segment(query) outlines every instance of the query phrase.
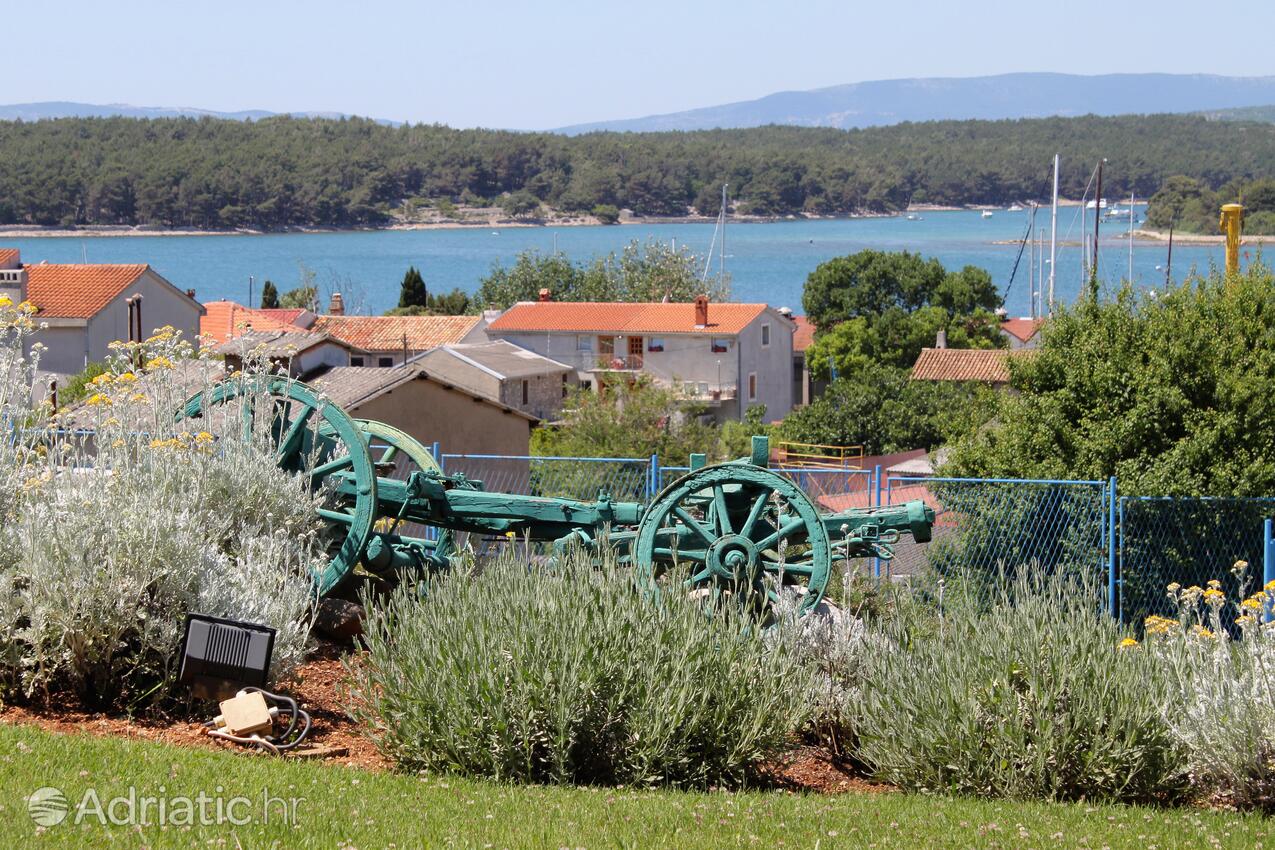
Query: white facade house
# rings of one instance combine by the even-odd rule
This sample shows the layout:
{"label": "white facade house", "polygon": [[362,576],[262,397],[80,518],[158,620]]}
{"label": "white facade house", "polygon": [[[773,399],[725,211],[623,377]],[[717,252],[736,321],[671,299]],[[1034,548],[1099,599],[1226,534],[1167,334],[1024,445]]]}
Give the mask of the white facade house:
{"label": "white facade house", "polygon": [[580,381],[595,387],[623,379],[625,375],[644,374],[703,402],[716,420],[739,419],[751,408],[764,404],[768,421],[784,417],[793,403],[793,320],[765,304],[711,303],[704,296],[690,303],[521,302],[488,323],[486,333],[491,340],[502,339],[574,368]]}
{"label": "white facade house", "polygon": [[28,301],[38,309],[34,319],[43,326],[34,339],[46,347],[40,358],[40,372],[69,376],[83,370],[88,363],[106,359],[110,342],[145,339],[164,327],[176,328],[187,340],[196,341],[204,309],[191,291],[181,291],[146,264],[22,264],[17,249],[0,249],[0,292],[15,302]]}

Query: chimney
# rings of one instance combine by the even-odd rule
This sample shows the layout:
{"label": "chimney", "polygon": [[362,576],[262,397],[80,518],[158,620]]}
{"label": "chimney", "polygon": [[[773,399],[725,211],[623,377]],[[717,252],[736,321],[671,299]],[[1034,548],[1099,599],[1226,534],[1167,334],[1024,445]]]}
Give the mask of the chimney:
{"label": "chimney", "polygon": [[27,297],[27,274],[21,263],[19,250],[14,250],[8,258],[0,261],[0,296],[6,296],[16,305],[25,301]]}
{"label": "chimney", "polygon": [[541,288],[538,292],[538,302],[547,302],[551,301],[551,291],[547,288]]}
{"label": "chimney", "polygon": [[939,349],[947,349],[947,336],[946,329],[939,329],[937,333],[935,347]]}
{"label": "chimney", "polygon": [[708,296],[703,294],[696,297],[694,301],[695,309],[695,327],[706,327],[708,324],[708,312],[709,300]]}
{"label": "chimney", "polygon": [[342,295],[338,292],[334,292],[331,296],[328,311],[329,315],[336,316],[343,316],[345,311]]}
{"label": "chimney", "polygon": [[195,300],[196,296],[196,290],[192,288],[185,289],[186,294],[190,299]]}

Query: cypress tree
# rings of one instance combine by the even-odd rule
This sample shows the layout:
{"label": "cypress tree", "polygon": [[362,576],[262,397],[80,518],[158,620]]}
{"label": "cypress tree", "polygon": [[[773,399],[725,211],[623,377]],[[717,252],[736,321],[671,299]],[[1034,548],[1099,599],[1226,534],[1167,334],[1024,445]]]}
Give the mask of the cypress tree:
{"label": "cypress tree", "polygon": [[401,285],[400,297],[398,303],[398,308],[423,307],[428,307],[428,297],[426,285],[420,273],[415,266],[411,266],[406,272]]}
{"label": "cypress tree", "polygon": [[279,298],[277,288],[270,280],[266,280],[263,285],[260,305],[262,309],[275,309],[279,308]]}

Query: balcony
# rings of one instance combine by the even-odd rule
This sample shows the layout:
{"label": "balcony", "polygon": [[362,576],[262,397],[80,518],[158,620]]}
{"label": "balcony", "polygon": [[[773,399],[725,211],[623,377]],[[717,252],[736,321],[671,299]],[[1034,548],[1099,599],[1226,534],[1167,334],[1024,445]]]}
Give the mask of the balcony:
{"label": "balcony", "polygon": [[631,354],[627,356],[616,355],[599,355],[594,364],[588,371],[595,372],[637,372],[643,369],[643,354]]}

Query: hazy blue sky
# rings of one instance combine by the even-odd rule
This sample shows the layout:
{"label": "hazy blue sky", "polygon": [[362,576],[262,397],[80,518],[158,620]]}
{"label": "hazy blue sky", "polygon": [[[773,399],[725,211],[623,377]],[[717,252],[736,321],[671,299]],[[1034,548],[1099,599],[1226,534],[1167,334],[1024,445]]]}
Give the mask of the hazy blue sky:
{"label": "hazy blue sky", "polygon": [[404,0],[278,0],[187,2],[180,0],[61,0],[57,2],[6,0],[0,103],[58,100],[217,109],[331,110],[404,120],[534,129],[705,106],[772,93],[874,79],[921,76],[964,76],[1031,70],[1089,73],[1155,71],[1258,75],[1275,74],[1275,61],[1264,43],[1275,29],[1274,0],[1223,2],[1071,2],[1050,4],[980,0],[853,2],[849,0],[782,0],[578,2],[408,2]]}

